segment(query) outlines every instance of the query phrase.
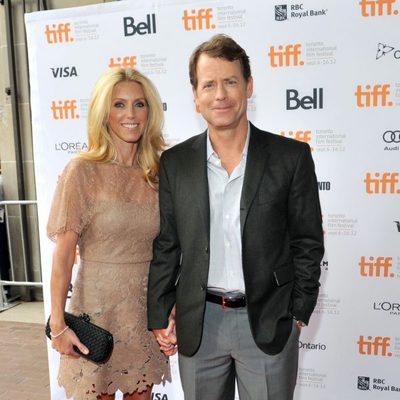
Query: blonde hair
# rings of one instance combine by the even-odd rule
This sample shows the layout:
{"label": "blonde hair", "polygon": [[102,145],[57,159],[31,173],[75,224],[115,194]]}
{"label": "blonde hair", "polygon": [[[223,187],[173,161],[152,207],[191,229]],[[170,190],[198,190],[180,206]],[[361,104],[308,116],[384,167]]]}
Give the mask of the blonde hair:
{"label": "blonde hair", "polygon": [[159,162],[160,154],[166,145],[162,133],[163,121],[163,113],[161,101],[157,90],[151,81],[140,72],[132,68],[115,67],[107,70],[103,73],[96,83],[91,95],[89,103],[87,123],[88,149],[87,151],[79,153],[78,157],[83,159],[101,162],[110,162],[115,160],[117,155],[116,149],[107,128],[112,97],[112,92],[116,84],[123,81],[133,81],[139,83],[142,87],[149,111],[147,125],[140,140],[136,157],[139,165],[143,171],[145,179],[151,187],[155,188],[158,182]]}

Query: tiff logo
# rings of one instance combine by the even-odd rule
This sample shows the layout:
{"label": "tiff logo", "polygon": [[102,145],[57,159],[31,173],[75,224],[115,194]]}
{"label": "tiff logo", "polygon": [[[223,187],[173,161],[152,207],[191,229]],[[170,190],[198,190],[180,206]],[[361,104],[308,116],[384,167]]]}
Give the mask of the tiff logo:
{"label": "tiff logo", "polygon": [[268,54],[270,58],[270,64],[273,68],[287,66],[300,66],[304,65],[304,61],[299,58],[301,51],[301,44],[289,44],[284,47],[281,45],[278,46],[278,50],[276,50],[274,46],[270,46],[270,50]]}
{"label": "tiff logo", "polygon": [[383,337],[379,336],[375,337],[369,336],[365,339],[363,335],[360,335],[357,343],[359,347],[359,354],[363,355],[386,356],[391,357],[392,353],[388,351],[390,344],[390,337]]}
{"label": "tiff logo", "polygon": [[[281,130],[280,135],[282,136],[289,137],[302,142],[309,143],[311,140],[311,130],[305,130],[291,131],[291,130],[286,132]],[[313,151],[313,148],[310,149]]]}
{"label": "tiff logo", "polygon": [[128,67],[132,68],[136,67],[137,63],[137,57],[135,56],[126,56],[124,57],[111,57],[109,60],[109,64],[107,65],[111,68],[116,67]]}
{"label": "tiff logo", "polygon": [[391,15],[397,15],[399,10],[393,10],[392,6],[396,3],[397,0],[359,0],[359,4],[361,7],[361,14],[365,17],[374,16],[378,15],[379,16],[386,15],[390,16]]}
{"label": "tiff logo", "polygon": [[371,90],[371,85],[366,85],[364,91],[361,85],[358,85],[355,94],[357,102],[357,107],[374,107],[383,106],[381,107],[389,106],[389,107],[393,105],[392,101],[388,101],[388,97],[390,94],[390,84],[375,84]]}
{"label": "tiff logo", "polygon": [[379,277],[392,278],[396,275],[390,271],[393,265],[393,257],[384,257],[380,256],[376,257],[370,256],[367,262],[365,256],[362,256],[360,261],[358,264],[360,267],[360,272],[361,276],[368,277]]}
{"label": "tiff logo", "polygon": [[382,175],[378,172],[374,173],[374,178],[372,178],[371,173],[367,172],[365,177],[364,182],[366,186],[366,193],[371,194],[400,194],[400,188],[397,188],[396,184],[399,183],[399,172],[383,172]]}
{"label": "tiff logo", "polygon": [[50,28],[50,25],[46,25],[45,29],[45,33],[46,39],[49,44],[52,44],[66,42],[73,42],[74,38],[70,36],[71,30],[70,25],[72,24],[68,23],[61,23],[59,24],[52,24],[52,28]]}
{"label": "tiff logo", "polygon": [[205,9],[203,8],[198,10],[192,9],[191,11],[191,15],[189,15],[188,10],[184,10],[184,15],[183,13],[182,19],[184,22],[184,29],[187,31],[195,30],[210,29],[215,29],[216,25],[211,23],[212,19],[212,15],[213,9],[211,8]]}
{"label": "tiff logo", "polygon": [[394,221],[396,225],[398,232],[400,232],[400,221]]}
{"label": "tiff logo", "polygon": [[64,119],[78,119],[80,116],[74,112],[77,110],[76,100],[64,100],[66,101],[59,100],[56,105],[56,100],[55,102],[53,99],[51,108],[53,117],[55,120]]}

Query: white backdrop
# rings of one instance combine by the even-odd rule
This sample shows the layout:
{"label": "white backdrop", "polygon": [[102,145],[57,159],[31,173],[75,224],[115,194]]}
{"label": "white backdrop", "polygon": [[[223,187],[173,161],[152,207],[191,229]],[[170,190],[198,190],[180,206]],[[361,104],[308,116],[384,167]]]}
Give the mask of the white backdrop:
{"label": "white backdrop", "polygon": [[[166,124],[165,133],[170,143],[175,143],[202,131],[205,125],[194,106],[187,71],[188,58],[194,47],[219,31],[234,37],[249,53],[256,89],[248,107],[250,119],[260,128],[307,142],[312,146],[320,190],[327,250],[322,265],[322,285],[318,304],[309,326],[303,330],[300,340],[300,363],[296,400],[368,400],[400,398],[400,301],[399,297],[400,261],[399,253],[400,221],[399,197],[400,189],[399,149],[400,63],[400,0],[314,0],[278,2],[266,0],[238,1],[147,1],[142,0],[110,3],[36,13],[26,14],[31,85],[35,164],[46,316],[49,312],[49,279],[53,246],[44,234],[48,213],[57,177],[73,154],[86,147],[86,119],[88,99],[92,88],[99,75],[110,65],[134,66],[149,76],[158,88],[164,104]],[[154,388],[153,400],[182,400],[176,363],[173,359],[173,384]],[[52,399],[62,399],[66,396],[57,384],[58,355],[49,347]]]}

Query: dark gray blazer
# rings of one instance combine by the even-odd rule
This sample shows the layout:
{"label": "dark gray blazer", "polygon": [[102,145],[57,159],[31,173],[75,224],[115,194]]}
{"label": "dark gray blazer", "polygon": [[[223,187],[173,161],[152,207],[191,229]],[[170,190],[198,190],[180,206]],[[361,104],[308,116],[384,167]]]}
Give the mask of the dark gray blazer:
{"label": "dark gray blazer", "polygon": [[[320,263],[324,252],[321,213],[314,164],[307,144],[262,131],[251,124],[250,139],[240,206],[240,214],[242,238],[242,259],[250,325],[254,339],[260,349],[269,354],[277,354],[282,350],[291,332],[293,317],[307,323],[315,306],[319,289]],[[190,357],[196,352],[201,342],[209,265],[210,245],[209,240],[210,226],[206,152],[206,132],[183,142],[164,152],[160,162],[160,232],[153,245],[153,258],[150,268],[148,290],[148,329],[167,327],[169,311],[176,303],[176,324],[179,352]]]}

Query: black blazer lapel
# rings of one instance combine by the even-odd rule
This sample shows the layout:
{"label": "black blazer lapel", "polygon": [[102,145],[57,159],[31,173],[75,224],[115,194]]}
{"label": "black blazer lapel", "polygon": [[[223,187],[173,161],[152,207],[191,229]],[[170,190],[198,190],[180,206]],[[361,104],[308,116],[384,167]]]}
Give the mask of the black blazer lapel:
{"label": "black blazer lapel", "polygon": [[240,206],[240,214],[241,232],[242,236],[248,213],[255,195],[259,186],[260,181],[264,173],[269,156],[268,152],[266,151],[267,143],[267,138],[264,136],[265,134],[250,123],[250,137],[243,185]]}
{"label": "black blazer lapel", "polygon": [[192,196],[194,200],[193,204],[197,206],[201,214],[207,236],[207,241],[209,244],[210,236],[210,212],[208,188],[207,165],[206,156],[207,158],[207,134],[205,132],[195,140],[191,147],[192,153],[189,158],[187,167],[190,172],[191,176],[190,182],[192,182],[192,186],[187,188],[188,191],[192,192]]}

